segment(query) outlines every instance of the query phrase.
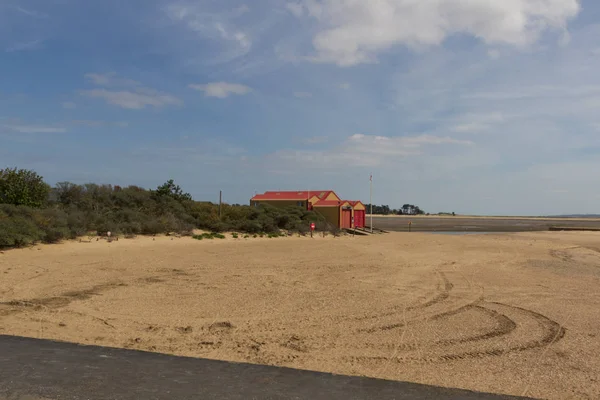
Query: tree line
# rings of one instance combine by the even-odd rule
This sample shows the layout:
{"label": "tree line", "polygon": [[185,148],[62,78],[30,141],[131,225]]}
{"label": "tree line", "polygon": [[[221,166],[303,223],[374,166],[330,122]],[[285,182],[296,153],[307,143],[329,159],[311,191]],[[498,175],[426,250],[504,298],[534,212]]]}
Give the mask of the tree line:
{"label": "tree line", "polygon": [[46,183],[42,176],[31,170],[8,168],[0,170],[0,247],[19,247],[38,242],[51,243],[92,233],[101,235],[107,232],[129,236],[168,233],[191,235],[194,229],[201,229],[213,232],[234,231],[248,233],[273,233],[285,230],[296,232],[308,232],[310,222],[315,222],[317,230],[333,231],[337,229],[326,222],[320,214],[298,207],[278,208],[262,205],[258,207],[223,204],[220,209],[218,204],[193,200],[191,196],[172,180],[150,190],[134,185],[123,187],[115,185],[87,183],[82,185],[69,182],[59,182],[53,187]]}
{"label": "tree line", "polygon": [[[418,206],[410,204],[404,204],[401,208],[397,209],[392,209],[387,205],[373,205],[372,211],[374,215],[422,215],[426,213]],[[371,205],[367,203],[366,207],[367,213],[371,212]]]}

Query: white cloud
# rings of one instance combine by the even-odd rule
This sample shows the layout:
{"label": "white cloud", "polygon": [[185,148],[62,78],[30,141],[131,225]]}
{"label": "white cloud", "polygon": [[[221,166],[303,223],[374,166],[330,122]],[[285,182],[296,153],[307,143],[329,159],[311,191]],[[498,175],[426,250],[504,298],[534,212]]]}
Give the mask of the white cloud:
{"label": "white cloud", "polygon": [[425,134],[416,136],[392,137],[358,134],[349,137],[336,148],[325,150],[285,150],[277,152],[269,157],[293,165],[308,165],[315,168],[329,168],[333,169],[346,168],[350,165],[354,167],[371,167],[387,165],[391,162],[397,162],[403,158],[424,155],[428,153],[428,148],[445,145],[471,146],[475,143],[470,141]]}
{"label": "white cloud", "polygon": [[36,11],[17,6],[15,8],[18,12],[33,18],[43,19],[48,17],[47,15]]}
{"label": "white cloud", "polygon": [[457,133],[479,133],[487,131],[493,127],[505,121],[505,116],[500,113],[486,113],[484,114],[467,114],[456,118],[458,124],[450,128],[451,131]]}
{"label": "white cloud", "polygon": [[500,51],[495,49],[490,49],[488,52],[488,56],[492,59],[498,59],[501,55]]}
{"label": "white cloud", "polygon": [[312,97],[312,94],[309,92],[294,92],[294,96],[298,98],[308,98]]}
{"label": "white cloud", "polygon": [[328,137],[324,136],[316,136],[314,137],[310,137],[303,140],[302,142],[305,144],[311,145],[318,144],[326,143],[329,139]]}
{"label": "white cloud", "polygon": [[458,125],[452,128],[452,131],[458,133],[475,133],[487,130],[489,129],[489,126],[481,123],[475,122],[471,123],[469,123]]}
{"label": "white cloud", "polygon": [[62,105],[63,108],[68,109],[75,109],[77,107],[76,103],[72,102],[63,102]]}
{"label": "white cloud", "polygon": [[314,36],[313,45],[317,52],[315,61],[336,63],[342,66],[348,66],[376,61],[376,54],[398,45],[403,45],[415,48],[439,45],[449,36],[456,33],[467,33],[488,44],[497,44],[524,47],[536,42],[546,30],[556,30],[565,33],[568,21],[578,15],[581,8],[577,0],[551,0],[469,1],[441,0],[431,1],[395,0],[362,1],[350,0],[303,0],[308,13],[320,23],[320,31]]}
{"label": "white cloud", "polygon": [[243,5],[229,12],[209,12],[206,7],[189,2],[176,2],[165,7],[164,11],[168,18],[183,25],[186,29],[203,38],[221,41],[223,53],[218,61],[229,61],[247,54],[252,49],[252,41],[249,35],[238,27],[234,20],[249,12],[249,8]]}
{"label": "white cloud", "polygon": [[123,127],[127,127],[129,123],[125,122],[115,122],[96,120],[73,120],[72,119],[71,124],[76,125],[80,125],[90,127],[105,127],[110,126]]}
{"label": "white cloud", "polygon": [[135,91],[112,91],[104,89],[95,89],[80,92],[83,94],[90,97],[104,99],[107,103],[128,109],[142,109],[148,106],[158,108],[171,105],[175,106],[179,106],[183,104],[181,100],[171,95],[151,90]]}
{"label": "white cloud", "polygon": [[67,130],[61,127],[42,126],[28,125],[7,125],[3,126],[10,131],[21,133],[65,133]]}
{"label": "white cloud", "polygon": [[304,13],[304,8],[302,4],[298,3],[291,3],[291,2],[286,4],[286,8],[294,15],[297,17],[301,17]]}
{"label": "white cloud", "polygon": [[244,95],[252,91],[250,87],[240,84],[231,83],[225,82],[212,82],[214,83],[202,84],[190,84],[189,87],[195,90],[204,92],[205,96],[207,97],[226,98],[231,95]]}
{"label": "white cloud", "polygon": [[113,87],[127,87],[127,90],[111,90],[103,89],[84,90],[79,93],[89,97],[104,99],[107,103],[128,109],[142,109],[148,106],[158,108],[171,105],[174,106],[179,106],[184,103],[178,98],[169,94],[160,92],[154,89],[141,86],[139,82],[128,79],[117,78],[115,73],[105,74],[87,73],[84,77],[95,85]]}
{"label": "white cloud", "polygon": [[250,12],[250,8],[245,4],[236,8],[235,11],[238,15],[246,14],[246,13]]}
{"label": "white cloud", "polygon": [[90,82],[96,85],[103,86],[138,86],[142,84],[134,80],[128,79],[118,78],[116,73],[113,72],[104,74],[94,73],[88,73],[83,76]]}
{"label": "white cloud", "polygon": [[13,52],[30,50],[34,50],[40,47],[40,46],[42,42],[39,40],[34,40],[28,42],[16,43],[6,48],[6,52]]}

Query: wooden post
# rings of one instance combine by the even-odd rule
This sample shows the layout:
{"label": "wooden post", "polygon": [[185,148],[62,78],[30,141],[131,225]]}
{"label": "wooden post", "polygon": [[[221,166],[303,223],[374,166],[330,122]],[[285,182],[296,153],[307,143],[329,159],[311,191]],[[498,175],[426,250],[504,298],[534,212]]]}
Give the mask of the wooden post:
{"label": "wooden post", "polygon": [[218,211],[219,215],[219,220],[221,220],[222,201],[222,191],[220,191],[219,198],[219,207]]}

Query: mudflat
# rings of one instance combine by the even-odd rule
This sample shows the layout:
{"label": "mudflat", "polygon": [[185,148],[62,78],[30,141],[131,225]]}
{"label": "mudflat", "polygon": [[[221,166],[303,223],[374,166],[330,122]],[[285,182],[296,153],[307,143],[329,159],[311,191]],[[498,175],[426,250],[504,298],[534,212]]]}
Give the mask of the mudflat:
{"label": "mudflat", "polygon": [[[433,215],[429,216],[373,216],[373,226],[383,229],[404,232],[408,231],[408,223],[411,222],[411,231],[415,232],[419,231],[426,232],[437,231],[482,232],[515,232],[538,231],[549,231],[551,227],[562,228],[573,228],[585,230],[600,230],[600,219],[596,218],[522,217],[492,217],[470,216],[442,216]],[[371,217],[367,215],[366,223],[370,225]]]}
{"label": "mudflat", "polygon": [[214,359],[283,366],[317,371],[399,380],[487,392],[556,399],[600,397],[600,234],[593,232],[538,232],[534,233],[456,236],[415,233],[393,233],[368,237],[195,240],[188,238],[141,238],[112,241],[72,242],[3,252],[0,256],[0,333]]}

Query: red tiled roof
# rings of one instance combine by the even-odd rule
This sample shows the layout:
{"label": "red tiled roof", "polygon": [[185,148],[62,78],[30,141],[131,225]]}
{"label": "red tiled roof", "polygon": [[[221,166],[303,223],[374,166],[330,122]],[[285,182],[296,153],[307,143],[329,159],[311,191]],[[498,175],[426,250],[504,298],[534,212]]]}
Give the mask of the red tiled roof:
{"label": "red tiled roof", "polygon": [[[327,191],[316,191],[314,192],[317,197],[322,200],[326,198],[332,193],[336,194],[334,192],[330,190],[325,190]],[[312,194],[311,195],[312,197]]]}
{"label": "red tiled roof", "polygon": [[350,203],[353,207],[360,203],[364,205],[364,203],[363,203],[359,200],[355,201],[345,200],[346,202]]}
{"label": "red tiled roof", "polygon": [[321,200],[312,205],[315,207],[326,207],[339,206],[343,203],[342,201],[332,200]]}
{"label": "red tiled roof", "polygon": [[320,198],[324,198],[333,191],[328,190],[323,191],[268,191],[263,194],[256,195],[251,199],[252,201],[267,200],[308,200],[309,196],[311,197],[315,195]]}

